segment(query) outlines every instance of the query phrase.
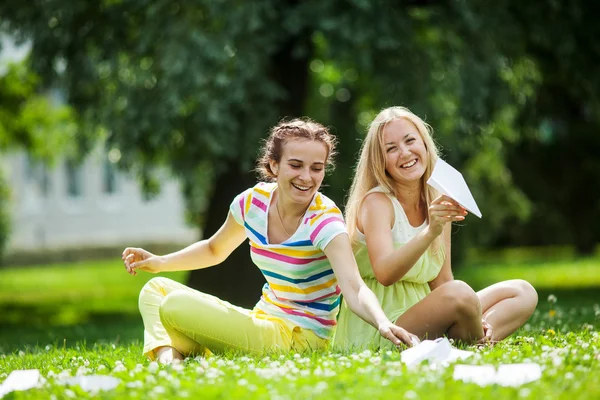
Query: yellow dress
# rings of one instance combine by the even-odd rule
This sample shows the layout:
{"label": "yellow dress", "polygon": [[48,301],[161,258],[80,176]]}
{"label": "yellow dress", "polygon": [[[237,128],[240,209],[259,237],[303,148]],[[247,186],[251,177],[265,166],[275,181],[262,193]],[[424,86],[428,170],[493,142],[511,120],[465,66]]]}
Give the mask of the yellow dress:
{"label": "yellow dress", "polygon": [[[369,288],[373,291],[380,303],[386,316],[393,322],[409,308],[418,302],[431,292],[428,283],[434,279],[440,272],[443,261],[437,261],[428,250],[407,273],[396,283],[387,287],[378,282],[374,275],[367,250],[365,238],[363,234],[357,230],[356,237],[358,244],[354,252],[361,276]],[[391,342],[381,337],[378,331],[352,312],[344,300],[340,312],[333,346],[340,349],[345,348],[363,349],[368,348],[387,348],[392,347]],[[419,227],[412,227],[399,201],[392,195],[377,187],[368,192],[381,192],[386,194],[393,204],[395,220],[392,230],[393,241],[395,249],[407,243],[426,227],[426,222]]]}

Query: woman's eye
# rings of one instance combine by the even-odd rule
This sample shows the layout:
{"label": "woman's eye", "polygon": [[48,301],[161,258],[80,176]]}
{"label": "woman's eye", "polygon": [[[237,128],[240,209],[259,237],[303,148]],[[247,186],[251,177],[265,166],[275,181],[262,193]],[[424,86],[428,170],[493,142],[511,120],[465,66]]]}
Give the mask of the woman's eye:
{"label": "woman's eye", "polygon": [[312,171],[319,172],[323,170],[323,168],[321,167],[315,167],[311,169],[314,170]]}
{"label": "woman's eye", "polygon": [[290,164],[291,168],[296,169],[300,168],[302,166],[298,165]]}
{"label": "woman's eye", "polygon": [[410,138],[405,142],[408,144],[409,144],[415,141],[415,140],[414,138]]}
{"label": "woman's eye", "polygon": [[387,150],[387,154],[388,153],[396,149],[396,147],[395,146],[387,148],[386,152]]}

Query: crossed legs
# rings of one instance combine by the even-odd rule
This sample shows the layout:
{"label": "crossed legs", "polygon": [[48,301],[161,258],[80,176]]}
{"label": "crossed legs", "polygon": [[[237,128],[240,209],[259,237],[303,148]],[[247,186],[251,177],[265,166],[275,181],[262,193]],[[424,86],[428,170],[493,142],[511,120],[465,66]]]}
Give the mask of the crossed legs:
{"label": "crossed legs", "polygon": [[503,339],[515,331],[531,316],[537,304],[537,294],[532,286],[528,282],[521,280],[513,280],[501,282],[475,293],[471,287],[462,281],[453,280],[446,283],[437,288],[419,302],[410,308],[397,319],[396,324],[424,339],[434,339],[445,335],[451,338],[468,343],[473,343],[481,340],[485,335],[482,324],[483,319],[492,327],[486,340],[495,342]]}

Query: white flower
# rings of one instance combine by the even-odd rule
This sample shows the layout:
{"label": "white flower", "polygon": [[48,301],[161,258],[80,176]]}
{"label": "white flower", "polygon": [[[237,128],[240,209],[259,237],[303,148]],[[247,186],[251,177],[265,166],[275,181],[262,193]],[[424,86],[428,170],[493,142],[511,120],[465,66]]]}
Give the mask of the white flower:
{"label": "white flower", "polygon": [[177,372],[180,372],[184,370],[186,368],[180,363],[176,363],[171,365],[171,369]]}
{"label": "white flower", "polygon": [[571,372],[567,372],[565,375],[565,379],[566,379],[570,380],[574,378],[574,374]]}
{"label": "white flower", "polygon": [[367,358],[371,356],[372,354],[373,353],[369,350],[365,350],[359,354],[363,358]]}
{"label": "white flower", "polygon": [[152,361],[149,365],[148,367],[148,371],[151,373],[156,373],[158,371],[159,367],[158,363],[154,361]]}
{"label": "white flower", "polygon": [[143,388],[144,386],[143,382],[139,380],[135,380],[137,381],[128,382],[126,385],[126,387],[131,388]]}
{"label": "white flower", "polygon": [[112,372],[114,373],[118,373],[127,371],[127,368],[121,363],[116,365]]}
{"label": "white flower", "polygon": [[412,390],[408,390],[409,391],[405,392],[405,393],[404,397],[407,399],[417,399],[418,397],[417,393],[416,392]]}
{"label": "white flower", "polygon": [[106,366],[102,364],[100,365],[96,368],[97,373],[98,372],[100,372],[105,370],[106,368]]}
{"label": "white flower", "polygon": [[66,396],[71,398],[75,398],[76,396],[75,392],[73,392],[73,391],[69,389],[65,389],[64,393],[65,395]]}
{"label": "white flower", "polygon": [[552,304],[557,302],[557,298],[554,294],[550,294],[548,297],[547,301]]}
{"label": "white flower", "polygon": [[529,388],[521,388],[518,393],[520,397],[528,397],[530,395],[531,391]]}
{"label": "white flower", "polygon": [[248,380],[246,379],[242,379],[238,380],[237,384],[240,386],[246,386],[248,384]]}
{"label": "white flower", "polygon": [[155,386],[152,391],[154,393],[158,394],[162,394],[166,393],[166,389],[162,386]]}

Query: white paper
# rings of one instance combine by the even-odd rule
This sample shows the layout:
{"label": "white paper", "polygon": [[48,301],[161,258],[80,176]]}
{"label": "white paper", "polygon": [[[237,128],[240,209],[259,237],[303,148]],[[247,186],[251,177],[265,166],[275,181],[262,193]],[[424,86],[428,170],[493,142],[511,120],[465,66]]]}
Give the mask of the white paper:
{"label": "white paper", "polygon": [[481,386],[485,386],[493,384],[497,384],[503,386],[517,387],[540,379],[542,375],[541,367],[537,364],[533,363],[524,363],[520,364],[504,364],[499,366],[497,370],[491,365],[484,365],[480,366],[470,365],[455,365],[454,369],[453,378],[464,382],[475,383]]}
{"label": "white paper", "polygon": [[13,391],[23,391],[40,386],[40,372],[36,369],[31,369],[29,370],[18,370],[12,371],[0,386],[0,398]]}
{"label": "white paper", "polygon": [[482,215],[461,173],[457,170],[441,159],[438,159],[435,166],[432,174],[426,183],[428,184],[436,189],[441,193],[446,195],[452,198],[471,213],[481,218]]}
{"label": "white paper", "polygon": [[111,376],[103,375],[90,375],[86,376],[81,376],[71,377],[63,381],[64,384],[71,385],[79,385],[85,392],[95,393],[101,390],[111,390],[118,386],[121,381],[120,379]]}
{"label": "white paper", "polygon": [[426,360],[432,363],[440,363],[444,362],[448,363],[471,356],[473,352],[461,350],[452,347],[447,338],[439,338],[435,340],[425,340],[415,346],[405,350],[401,354],[401,361],[409,367],[414,366]]}
{"label": "white paper", "polygon": [[480,386],[487,386],[496,383],[496,368],[492,365],[454,365],[453,380],[460,380],[467,383],[474,383]]}

